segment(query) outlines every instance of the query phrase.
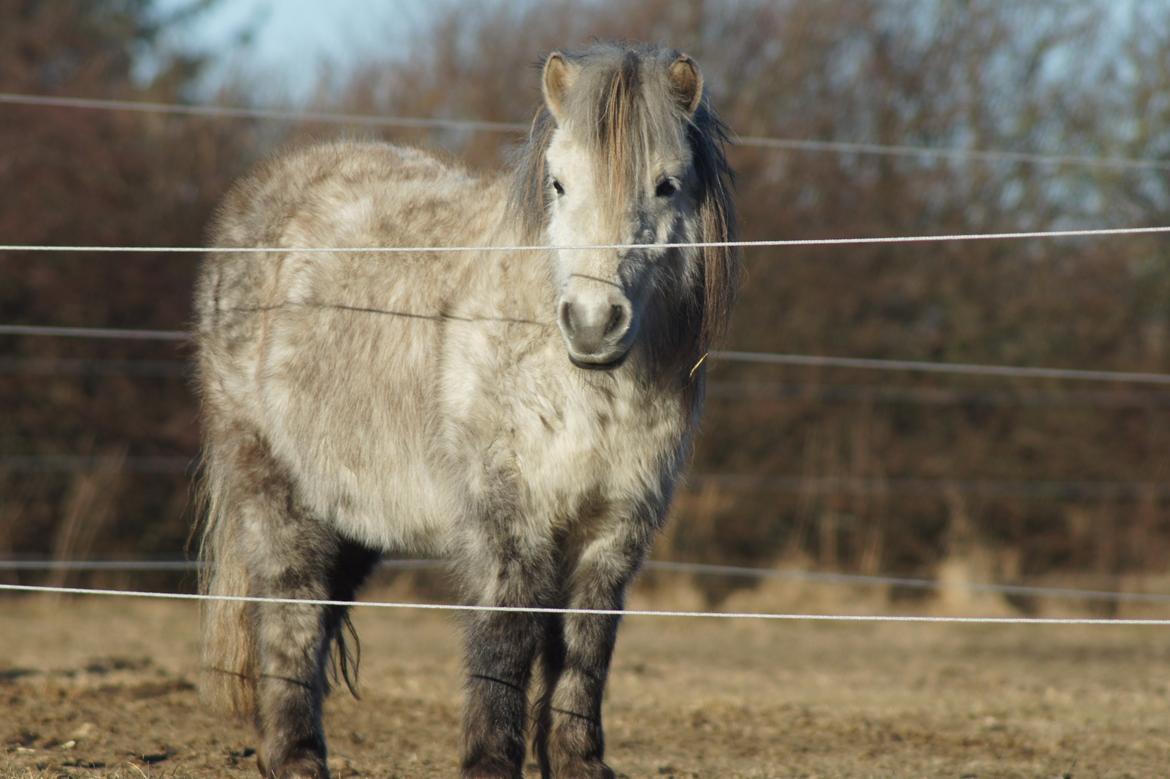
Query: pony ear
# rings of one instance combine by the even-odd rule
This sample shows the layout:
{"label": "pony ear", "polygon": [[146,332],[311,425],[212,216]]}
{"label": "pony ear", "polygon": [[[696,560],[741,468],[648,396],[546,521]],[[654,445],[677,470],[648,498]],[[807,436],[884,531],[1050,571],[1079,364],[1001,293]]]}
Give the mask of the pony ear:
{"label": "pony ear", "polygon": [[688,116],[693,116],[700,104],[702,96],[703,78],[697,65],[687,54],[681,54],[670,66],[668,70],[669,81],[673,92],[679,104]]}
{"label": "pony ear", "polygon": [[544,65],[542,79],[542,90],[547,109],[560,124],[564,114],[563,107],[568,92],[575,81],[578,74],[578,66],[572,63],[560,52],[554,51],[547,58]]}

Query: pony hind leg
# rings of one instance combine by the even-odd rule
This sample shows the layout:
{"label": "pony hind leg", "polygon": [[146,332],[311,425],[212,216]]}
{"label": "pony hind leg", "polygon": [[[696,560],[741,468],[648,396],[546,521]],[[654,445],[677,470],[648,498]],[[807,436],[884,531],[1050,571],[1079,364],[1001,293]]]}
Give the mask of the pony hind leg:
{"label": "pony hind leg", "polygon": [[[344,638],[349,616],[345,607],[261,603],[258,613],[259,633],[259,677],[257,683],[257,720],[263,744],[259,760],[262,774],[280,779],[327,778],[327,753],[322,720],[322,704],[329,687],[330,650],[335,649],[335,674],[355,693],[357,667]],[[262,593],[268,597],[344,601],[354,600],[358,587],[379,560],[379,553],[335,536],[328,539],[313,538],[315,549],[287,558],[285,571],[260,582]]]}
{"label": "pony hind leg", "polygon": [[[207,561],[212,570],[209,592],[301,600],[352,600],[361,583],[377,562],[380,554],[345,539],[298,500],[295,485],[258,436],[237,443],[216,465],[232,467],[219,469],[221,494],[219,516],[212,515],[205,537],[217,551]],[[341,673],[350,684],[350,668],[342,634],[348,617],[345,607],[262,602],[249,605],[248,619],[227,625],[206,625],[207,636],[245,630],[251,658],[243,666],[215,662],[214,652],[207,653],[210,674],[218,673],[215,666],[246,669],[235,677],[238,684],[248,688],[242,698],[250,703],[243,713],[252,715],[262,738],[258,758],[261,774],[278,779],[323,779],[328,776],[326,747],[322,722],[322,703],[327,690],[330,647],[337,640]],[[233,593],[215,583],[220,579],[233,583]]]}

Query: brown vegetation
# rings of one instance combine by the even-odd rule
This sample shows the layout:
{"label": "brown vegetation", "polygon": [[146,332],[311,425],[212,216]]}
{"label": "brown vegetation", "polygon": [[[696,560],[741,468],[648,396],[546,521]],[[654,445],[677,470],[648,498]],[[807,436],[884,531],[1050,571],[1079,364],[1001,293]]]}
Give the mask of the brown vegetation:
{"label": "brown vegetation", "polygon": [[[1007,579],[1056,574],[1093,582],[1161,570],[1170,548],[1170,493],[1163,487],[1169,393],[1140,387],[717,364],[694,477],[657,552],[664,558],[763,564],[789,558],[852,571],[934,574],[947,559],[964,561],[973,576]],[[1156,6],[890,2],[651,2],[460,4],[436,13],[411,46],[354,74],[341,97],[322,94],[320,108],[524,122],[538,99],[535,59],[544,50],[606,36],[666,40],[697,58],[716,105],[738,134],[1157,158],[1169,153],[1170,14]],[[1170,270],[1164,238],[1138,238],[755,251],[728,344],[749,350],[1162,372],[1170,368]],[[195,455],[194,403],[175,343],[113,342],[3,336],[0,347],[0,555],[132,557],[177,555],[188,527],[187,474],[170,460]],[[3,106],[0,110],[0,237],[6,243],[199,244],[213,204],[248,164],[282,144],[339,133],[331,127]],[[805,152],[739,147],[733,153],[744,239],[940,233],[1162,223],[1167,216],[1166,172]],[[205,57],[166,50],[146,2],[48,3],[1,1],[0,90],[16,92],[160,100],[186,100]],[[0,254],[0,321],[17,323],[173,329],[187,323],[194,256],[36,255]],[[387,130],[380,137],[447,148],[483,167],[502,163],[506,137],[481,132]],[[152,58],[157,76],[134,76],[143,56]],[[92,456],[100,463],[22,458]],[[238,91],[263,103],[262,84]],[[711,596],[724,595],[729,583],[711,583]]]}

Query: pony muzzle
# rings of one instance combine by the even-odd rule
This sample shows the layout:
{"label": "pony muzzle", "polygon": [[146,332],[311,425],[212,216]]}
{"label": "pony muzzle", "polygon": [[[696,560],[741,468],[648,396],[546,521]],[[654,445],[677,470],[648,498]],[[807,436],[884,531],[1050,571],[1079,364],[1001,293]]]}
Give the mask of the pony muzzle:
{"label": "pony muzzle", "polygon": [[617,367],[629,352],[635,332],[634,309],[628,298],[617,289],[613,288],[602,291],[569,289],[560,299],[557,310],[557,320],[571,361],[580,367],[593,368]]}

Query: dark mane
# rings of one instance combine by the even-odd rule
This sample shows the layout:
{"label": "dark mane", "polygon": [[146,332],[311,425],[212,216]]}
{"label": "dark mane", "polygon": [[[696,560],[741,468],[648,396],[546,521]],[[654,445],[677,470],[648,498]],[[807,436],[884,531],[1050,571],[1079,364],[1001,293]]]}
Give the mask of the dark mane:
{"label": "dark mane", "polygon": [[[700,242],[732,242],[737,240],[737,223],[732,190],[735,176],[726,158],[725,145],[728,141],[728,128],[709,106],[705,97],[688,129],[696,171],[702,183],[703,193],[700,209]],[[703,305],[702,325],[697,346],[701,358],[725,332],[742,272],[738,247],[703,247]]]}

